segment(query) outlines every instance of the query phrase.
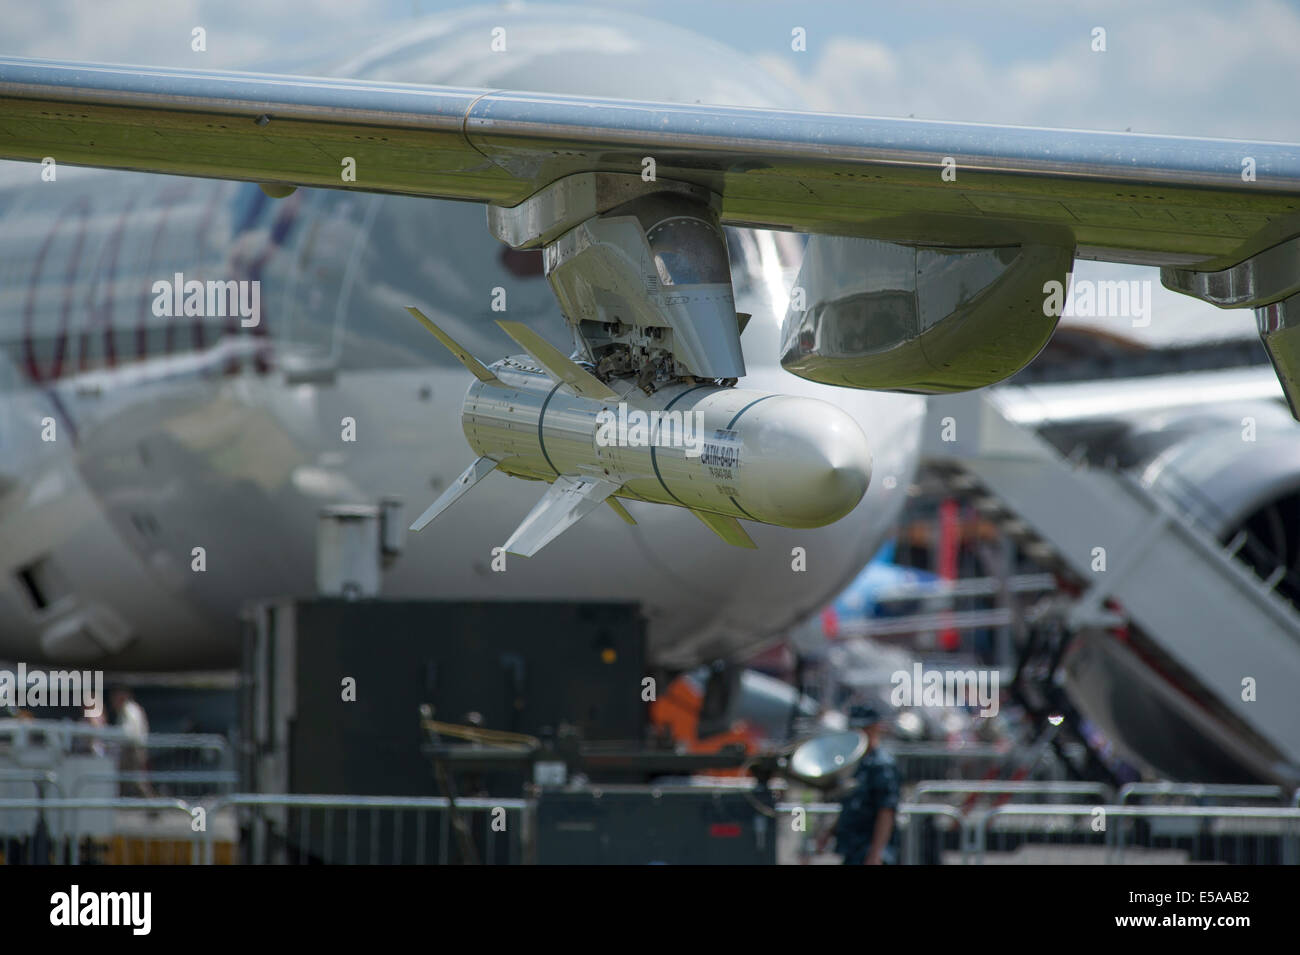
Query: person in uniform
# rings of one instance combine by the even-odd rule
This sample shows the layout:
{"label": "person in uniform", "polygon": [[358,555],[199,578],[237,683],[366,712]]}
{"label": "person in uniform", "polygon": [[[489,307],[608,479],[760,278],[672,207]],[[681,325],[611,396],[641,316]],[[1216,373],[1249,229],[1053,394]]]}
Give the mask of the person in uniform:
{"label": "person in uniform", "polygon": [[849,726],[866,736],[869,748],[855,771],[853,787],[841,801],[841,812],[831,833],[836,836],[836,850],[846,865],[896,864],[898,860],[898,841],[895,820],[899,797],[899,774],[893,757],[882,744],[890,727],[877,708],[867,705],[858,705],[849,710]]}

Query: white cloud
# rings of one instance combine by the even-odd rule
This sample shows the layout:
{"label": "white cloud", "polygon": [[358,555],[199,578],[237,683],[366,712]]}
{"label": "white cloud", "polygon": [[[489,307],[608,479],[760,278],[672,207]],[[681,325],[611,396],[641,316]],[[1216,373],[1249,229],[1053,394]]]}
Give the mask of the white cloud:
{"label": "white cloud", "polygon": [[[284,54],[297,55],[301,49],[346,48],[360,32],[369,32],[378,21],[394,22],[393,10],[404,10],[410,18],[410,4],[393,0],[314,0],[310,3],[268,3],[263,0],[184,0],[117,2],[51,0],[45,3],[13,5],[6,12],[5,32],[0,37],[0,54],[98,62],[142,64],[159,66],[228,69],[264,63]],[[194,27],[205,28],[207,52],[193,52],[191,42]]]}
{"label": "white cloud", "polygon": [[1300,141],[1300,110],[1295,110],[1294,93],[1300,86],[1300,11],[1277,0],[1250,0],[1230,7],[1183,4],[1110,11],[1096,20],[1107,25],[1107,52],[1094,54],[1090,47],[1090,30],[1064,12],[1053,22],[1034,21],[1032,28],[1008,10],[1008,34],[1024,38],[1022,56],[998,57],[980,39],[950,34],[943,18],[935,18],[934,34],[893,46],[874,38],[835,37],[809,54],[815,64],[807,73],[796,70],[797,58],[769,54],[760,58],[763,65],[797,88],[814,108],[830,111],[1004,124],[1144,131],[1182,135]]}

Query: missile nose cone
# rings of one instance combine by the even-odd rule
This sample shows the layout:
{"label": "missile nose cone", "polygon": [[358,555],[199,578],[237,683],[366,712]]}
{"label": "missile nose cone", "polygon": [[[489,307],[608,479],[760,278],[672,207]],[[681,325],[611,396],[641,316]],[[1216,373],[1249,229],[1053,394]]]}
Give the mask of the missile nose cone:
{"label": "missile nose cone", "polygon": [[854,420],[837,408],[821,409],[810,425],[804,425],[801,439],[794,447],[796,484],[807,496],[803,509],[809,522],[815,521],[817,526],[831,523],[851,512],[862,499],[870,483],[872,460],[865,435]]}
{"label": "missile nose cone", "polygon": [[852,417],[834,405],[814,399],[787,397],[764,403],[770,406],[762,417],[759,439],[767,451],[760,487],[757,492],[773,522],[790,527],[820,527],[844,517],[859,504],[869,485],[873,463],[865,434]]}

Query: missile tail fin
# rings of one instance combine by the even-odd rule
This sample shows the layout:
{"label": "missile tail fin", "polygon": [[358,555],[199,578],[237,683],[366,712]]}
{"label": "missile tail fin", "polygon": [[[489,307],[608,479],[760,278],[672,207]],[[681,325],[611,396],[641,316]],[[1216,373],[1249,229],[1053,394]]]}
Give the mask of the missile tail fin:
{"label": "missile tail fin", "polygon": [[618,400],[620,396],[592,374],[564,355],[530,328],[520,322],[498,321],[498,325],[519,345],[527,351],[545,370],[553,379],[569,386],[574,392],[583,397],[606,400]]}
{"label": "missile tail fin", "polygon": [[506,552],[529,558],[568,528],[595,509],[619,488],[619,484],[594,478],[575,475],[562,475],[551,484],[546,493],[511,536],[504,546]]}
{"label": "missile tail fin", "polygon": [[444,345],[453,356],[481,381],[501,385],[500,380],[485,366],[434,323],[417,308],[409,305],[406,310],[414,317]]}
{"label": "missile tail fin", "polygon": [[750,549],[757,549],[757,545],[753,541],[738,520],[733,517],[715,514],[695,509],[691,509],[694,514],[723,540],[732,545]]}
{"label": "missile tail fin", "polygon": [[496,467],[497,462],[488,457],[481,457],[476,460],[436,499],[434,503],[411,524],[409,529],[416,532],[420,531]]}

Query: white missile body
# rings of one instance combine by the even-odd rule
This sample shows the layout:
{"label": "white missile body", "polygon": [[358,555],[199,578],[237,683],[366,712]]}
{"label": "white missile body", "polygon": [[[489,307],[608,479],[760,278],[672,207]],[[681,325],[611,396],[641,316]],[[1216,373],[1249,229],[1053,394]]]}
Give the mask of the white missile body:
{"label": "white missile body", "polygon": [[739,546],[754,547],[739,519],[793,528],[821,527],[845,516],[857,506],[870,484],[871,457],[865,435],[849,414],[821,400],[705,384],[672,383],[648,396],[629,379],[607,385],[523,327],[503,322],[501,326],[531,353],[483,366],[414,311],[475,375],[463,405],[462,422],[468,443],[480,457],[411,527],[418,531],[491,470],[550,483],[552,487],[506,543],[507,552],[530,556],[605,500],[626,520],[632,521],[617,497],[688,508],[725,540]]}

